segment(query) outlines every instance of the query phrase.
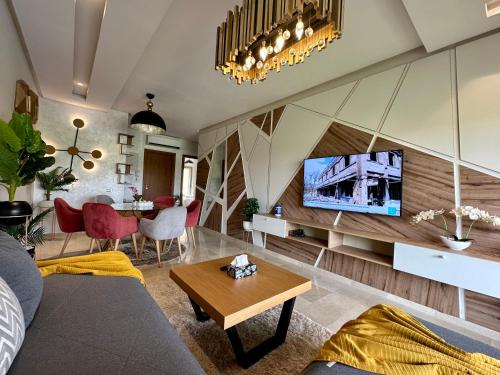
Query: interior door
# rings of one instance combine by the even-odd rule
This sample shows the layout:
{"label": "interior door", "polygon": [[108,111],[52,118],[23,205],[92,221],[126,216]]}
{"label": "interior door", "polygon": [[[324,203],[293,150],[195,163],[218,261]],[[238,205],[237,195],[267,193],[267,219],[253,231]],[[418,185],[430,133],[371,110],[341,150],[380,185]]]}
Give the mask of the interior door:
{"label": "interior door", "polygon": [[159,196],[165,195],[172,196],[174,190],[175,168],[176,155],[173,153],[164,152],[146,149],[144,152],[143,181],[143,199],[150,201]]}

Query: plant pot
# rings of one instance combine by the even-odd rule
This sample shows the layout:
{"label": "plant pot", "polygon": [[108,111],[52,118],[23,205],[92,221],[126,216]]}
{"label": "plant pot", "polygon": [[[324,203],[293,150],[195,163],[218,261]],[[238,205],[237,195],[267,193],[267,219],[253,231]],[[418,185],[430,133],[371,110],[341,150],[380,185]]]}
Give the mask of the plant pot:
{"label": "plant pot", "polygon": [[14,202],[6,201],[2,201],[0,204],[0,223],[7,225],[17,225],[25,223],[27,217],[33,214],[33,211],[31,206],[28,202],[24,201],[12,201]]}
{"label": "plant pot", "polygon": [[448,237],[444,236],[440,236],[440,237],[442,241],[449,249],[457,251],[461,251],[466,249],[472,245],[473,241],[474,240],[456,240],[453,238]]}
{"label": "plant pot", "polygon": [[243,221],[243,229],[247,231],[252,231],[253,229],[253,222],[249,221]]}
{"label": "plant pot", "polygon": [[42,209],[54,208],[54,201],[52,200],[45,200],[40,202],[39,201],[38,207]]}

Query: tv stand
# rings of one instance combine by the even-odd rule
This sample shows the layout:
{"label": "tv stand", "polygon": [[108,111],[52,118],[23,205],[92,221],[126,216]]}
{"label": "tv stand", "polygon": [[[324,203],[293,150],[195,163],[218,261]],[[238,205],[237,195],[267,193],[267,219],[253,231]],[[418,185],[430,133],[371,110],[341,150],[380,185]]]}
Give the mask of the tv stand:
{"label": "tv stand", "polygon": [[[270,214],[257,214],[253,216],[254,237],[254,243],[265,248],[268,234],[287,240],[318,248],[319,254],[314,263],[314,267],[318,267],[325,253],[329,252],[340,254],[393,269],[498,298],[500,298],[500,285],[497,278],[500,273],[500,258],[486,255],[478,249],[473,247],[469,250],[460,252],[450,250],[438,244],[413,241],[408,239],[366,231],[349,229],[339,226],[323,224],[296,218],[288,217],[278,218]],[[303,229],[305,237],[290,237],[289,230]],[[261,232],[263,236],[263,241],[259,242]]]}

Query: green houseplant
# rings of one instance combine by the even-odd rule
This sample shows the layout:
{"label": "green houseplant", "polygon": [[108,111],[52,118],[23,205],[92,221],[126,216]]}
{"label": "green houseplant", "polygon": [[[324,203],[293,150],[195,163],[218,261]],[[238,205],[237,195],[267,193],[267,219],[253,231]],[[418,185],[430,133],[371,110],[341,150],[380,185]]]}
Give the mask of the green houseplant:
{"label": "green houseplant", "polygon": [[24,222],[24,218],[19,216],[26,216],[32,214],[32,209],[28,202],[20,201],[15,201],[15,195],[17,188],[30,184],[35,180],[36,173],[52,166],[55,162],[54,158],[45,156],[46,143],[42,140],[40,131],[34,130],[30,114],[19,114],[14,112],[9,123],[0,120],[0,185],[7,190],[9,201],[0,202],[0,217],[13,217],[10,219],[5,219],[11,224],[18,224]]}
{"label": "green houseplant", "polygon": [[245,230],[252,230],[253,228],[252,219],[253,221],[253,215],[258,213],[260,208],[259,205],[257,198],[248,198],[245,203],[244,207],[243,208],[243,215],[244,217],[243,226]]}
{"label": "green houseplant", "polygon": [[48,172],[38,172],[36,175],[42,189],[44,189],[46,201],[51,201],[51,192],[62,191],[68,192],[70,190],[66,187],[77,181],[76,177],[72,173],[70,169],[59,166]]}
{"label": "green houseplant", "polygon": [[26,229],[26,224],[23,222],[22,224],[14,225],[0,224],[0,230],[12,236],[28,249],[32,249],[33,253],[35,246],[44,244],[44,239],[45,231],[43,225],[43,220],[45,216],[51,212],[54,208],[50,208],[41,212],[37,215],[33,217],[28,221],[27,230]]}

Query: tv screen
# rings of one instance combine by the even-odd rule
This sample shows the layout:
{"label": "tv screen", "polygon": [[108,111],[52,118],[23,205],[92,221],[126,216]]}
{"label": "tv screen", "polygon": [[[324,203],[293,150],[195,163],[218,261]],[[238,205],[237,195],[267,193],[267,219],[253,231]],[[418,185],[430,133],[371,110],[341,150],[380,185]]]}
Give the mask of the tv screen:
{"label": "tv screen", "polygon": [[394,216],[401,216],[403,155],[402,149],[392,151],[384,151],[310,159],[306,159],[304,163],[304,182],[303,203],[304,207],[310,207]]}

